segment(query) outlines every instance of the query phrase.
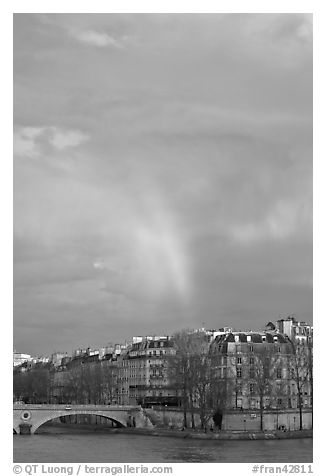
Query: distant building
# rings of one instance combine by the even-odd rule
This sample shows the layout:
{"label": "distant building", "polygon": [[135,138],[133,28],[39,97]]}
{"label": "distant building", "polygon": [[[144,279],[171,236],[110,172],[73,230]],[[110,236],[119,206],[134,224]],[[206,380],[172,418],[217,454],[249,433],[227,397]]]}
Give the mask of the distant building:
{"label": "distant building", "polygon": [[288,316],[287,318],[276,321],[276,329],[281,333],[287,335],[290,339],[303,344],[312,343],[313,337],[313,326],[310,325],[303,321],[297,321],[295,316]]}
{"label": "distant building", "polygon": [[32,362],[33,358],[31,355],[22,353],[13,352],[13,366],[15,367],[21,365],[26,362]]}
{"label": "distant building", "polygon": [[39,356],[32,359],[32,363],[36,365],[37,364],[48,364],[51,360],[51,358],[46,356]]}
{"label": "distant building", "polygon": [[74,403],[86,404],[90,403],[101,404],[113,404],[117,403],[117,357],[121,351],[121,345],[109,345],[98,350],[93,350],[89,348],[75,350],[71,357],[66,356],[61,359],[61,364],[53,367],[52,380],[51,401],[55,403]]}
{"label": "distant building", "polygon": [[67,352],[55,352],[51,355],[50,360],[51,364],[52,363],[54,367],[56,367],[60,366],[63,358],[67,357]]}
{"label": "distant building", "polygon": [[276,327],[274,323],[270,321],[266,324],[265,329],[267,331],[275,331],[276,329]]}

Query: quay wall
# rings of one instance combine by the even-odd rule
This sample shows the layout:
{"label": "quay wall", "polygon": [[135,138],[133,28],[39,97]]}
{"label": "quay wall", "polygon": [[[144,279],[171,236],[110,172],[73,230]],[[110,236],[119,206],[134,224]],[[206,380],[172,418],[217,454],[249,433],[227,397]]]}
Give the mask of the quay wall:
{"label": "quay wall", "polygon": [[[222,425],[221,430],[246,431],[260,431],[260,415],[259,411],[251,410],[253,411],[228,411],[223,414]],[[271,431],[276,430],[282,427],[287,431],[300,430],[300,416],[298,410],[287,410],[277,411],[265,411],[263,415],[263,430]],[[145,408],[144,413],[154,426],[160,428],[166,427],[179,429],[183,427],[184,419],[183,412],[179,409]],[[302,412],[302,424],[304,430],[312,429],[312,413],[310,409],[304,409]],[[194,413],[195,427],[200,429],[201,425],[199,414]],[[189,412],[187,415],[188,428],[191,428],[191,415]],[[215,427],[213,420],[209,420],[206,428]]]}

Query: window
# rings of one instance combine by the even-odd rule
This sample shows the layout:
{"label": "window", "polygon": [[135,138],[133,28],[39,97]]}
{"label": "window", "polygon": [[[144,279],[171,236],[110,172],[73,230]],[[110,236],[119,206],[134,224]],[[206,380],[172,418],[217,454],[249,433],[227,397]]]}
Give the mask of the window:
{"label": "window", "polygon": [[255,369],[251,367],[249,371],[249,375],[251,379],[254,379],[255,377]]}
{"label": "window", "polygon": [[254,365],[254,358],[252,357],[250,357],[249,361],[250,365]]}
{"label": "window", "polygon": [[249,347],[249,351],[252,352],[253,352],[253,347],[251,344]]}
{"label": "window", "polygon": [[242,376],[242,372],[241,368],[237,368],[237,378],[241,378]]}
{"label": "window", "polygon": [[277,400],[277,404],[280,405],[282,405],[282,398],[278,398]]}
{"label": "window", "polygon": [[254,389],[255,387],[253,383],[250,383],[249,388],[250,393],[253,394],[254,393]]}
{"label": "window", "polygon": [[237,363],[240,364],[242,363],[242,358],[240,357],[237,358]]}
{"label": "window", "polygon": [[281,379],[282,377],[282,369],[280,368],[278,368],[276,373],[276,377],[277,379]]}

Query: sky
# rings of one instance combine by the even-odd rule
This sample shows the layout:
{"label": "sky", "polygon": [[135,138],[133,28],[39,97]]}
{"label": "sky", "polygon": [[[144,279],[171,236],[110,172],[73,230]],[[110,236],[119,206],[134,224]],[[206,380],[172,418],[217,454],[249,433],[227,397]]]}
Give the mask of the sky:
{"label": "sky", "polygon": [[38,355],[84,347],[99,348],[110,342],[123,342],[136,335],[169,334],[184,328],[209,328],[262,329],[266,323],[294,313],[299,320],[312,321],[312,15],[300,14],[14,14],[14,346],[17,351]]}

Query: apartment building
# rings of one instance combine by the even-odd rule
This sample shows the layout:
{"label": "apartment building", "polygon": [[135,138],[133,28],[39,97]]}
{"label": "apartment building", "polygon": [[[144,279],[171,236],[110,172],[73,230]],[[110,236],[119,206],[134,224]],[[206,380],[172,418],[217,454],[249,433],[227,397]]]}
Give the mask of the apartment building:
{"label": "apartment building", "polygon": [[[225,333],[217,336],[211,346],[210,350],[216,370],[216,378],[220,385],[227,385],[225,406],[232,409],[256,409],[261,407],[278,409],[287,408],[296,408],[298,404],[298,393],[297,376],[302,377],[300,381],[300,392],[303,398],[302,404],[307,407],[311,405],[309,385],[307,374],[296,374],[295,361],[293,357],[293,347],[288,336],[277,331],[277,329],[263,332],[237,332]],[[302,362],[302,371],[306,368]]]}
{"label": "apartment building", "polygon": [[292,340],[298,343],[303,344],[312,344],[313,338],[313,325],[308,324],[304,321],[299,321],[293,316],[289,316],[286,318],[277,320],[275,326],[277,331],[288,336]]}
{"label": "apartment building", "polygon": [[34,359],[33,358],[32,356],[28,354],[20,353],[14,351],[13,354],[13,367],[17,367],[21,365],[26,362],[30,362]]}
{"label": "apartment building", "polygon": [[172,387],[169,375],[169,365],[171,357],[175,355],[175,351],[172,339],[166,336],[148,336],[144,337],[134,337],[130,347],[118,358],[118,404],[136,404],[151,405],[155,404],[168,405],[176,404],[176,393],[174,388]]}

